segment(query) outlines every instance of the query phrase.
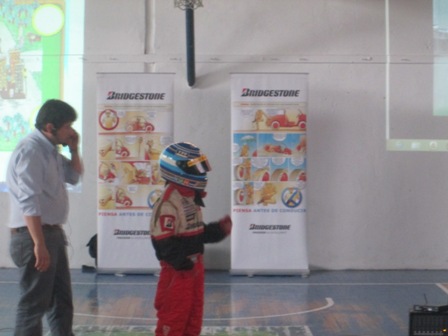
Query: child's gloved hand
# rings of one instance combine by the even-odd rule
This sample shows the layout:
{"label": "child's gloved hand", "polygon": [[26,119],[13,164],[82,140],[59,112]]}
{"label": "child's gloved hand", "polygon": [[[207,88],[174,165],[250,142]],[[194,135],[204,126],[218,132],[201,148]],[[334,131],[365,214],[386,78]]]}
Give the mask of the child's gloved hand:
{"label": "child's gloved hand", "polygon": [[232,225],[232,222],[231,217],[228,215],[226,215],[226,216],[219,220],[220,226],[223,231],[226,235],[229,235],[231,232],[233,223]]}

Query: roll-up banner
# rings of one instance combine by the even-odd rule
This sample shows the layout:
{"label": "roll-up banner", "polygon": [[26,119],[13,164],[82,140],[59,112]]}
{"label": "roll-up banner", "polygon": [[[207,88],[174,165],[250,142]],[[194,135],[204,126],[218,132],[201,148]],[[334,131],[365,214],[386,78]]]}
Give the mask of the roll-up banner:
{"label": "roll-up banner", "polygon": [[97,266],[99,273],[151,273],[160,268],[150,240],[149,225],[153,205],[163,190],[163,183],[159,173],[158,159],[162,149],[173,141],[173,74],[117,73],[98,73],[97,78],[97,139],[98,147],[97,174],[98,194],[97,198],[98,252]]}
{"label": "roll-up banner", "polygon": [[309,271],[306,238],[306,144],[308,84],[308,75],[299,73],[242,73],[231,75],[231,109],[232,209],[233,228],[231,238],[231,273],[252,275],[261,274],[285,275],[296,274],[307,275]]}

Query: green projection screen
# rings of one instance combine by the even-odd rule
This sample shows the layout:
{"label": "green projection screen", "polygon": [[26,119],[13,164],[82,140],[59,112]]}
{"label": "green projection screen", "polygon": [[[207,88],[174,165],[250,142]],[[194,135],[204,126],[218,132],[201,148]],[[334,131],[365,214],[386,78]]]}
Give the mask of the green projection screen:
{"label": "green projection screen", "polygon": [[63,99],[75,107],[78,112],[78,119],[74,127],[80,132],[82,123],[81,107],[82,103],[82,64],[84,28],[84,0],[0,0],[0,162],[0,190],[5,191],[5,173],[11,152],[21,138],[34,129],[34,122],[37,111],[43,102],[48,99],[55,98]]}

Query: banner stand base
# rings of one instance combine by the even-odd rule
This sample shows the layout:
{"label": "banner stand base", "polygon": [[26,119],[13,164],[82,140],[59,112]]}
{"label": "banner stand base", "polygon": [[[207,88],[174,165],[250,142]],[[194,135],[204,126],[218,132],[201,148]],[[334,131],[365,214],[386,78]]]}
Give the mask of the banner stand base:
{"label": "banner stand base", "polygon": [[230,271],[230,275],[241,276],[246,276],[250,277],[257,276],[301,276],[302,278],[306,278],[308,277],[310,273],[309,269],[297,270],[273,270],[251,269],[243,269],[239,270],[235,269],[231,269]]}
{"label": "banner stand base", "polygon": [[97,274],[108,275],[124,276],[129,275],[149,275],[158,276],[160,272],[160,269],[121,269],[101,268],[97,268]]}

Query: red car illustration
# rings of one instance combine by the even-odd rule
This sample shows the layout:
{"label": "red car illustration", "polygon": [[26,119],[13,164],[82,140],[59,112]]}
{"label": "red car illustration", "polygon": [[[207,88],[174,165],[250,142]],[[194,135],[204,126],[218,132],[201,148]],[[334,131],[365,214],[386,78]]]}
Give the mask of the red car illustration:
{"label": "red car illustration", "polygon": [[141,117],[135,117],[130,120],[126,122],[125,130],[128,132],[138,131],[142,131],[151,132],[155,129],[153,124],[145,120],[145,118]]}
{"label": "red car illustration", "polygon": [[287,155],[291,155],[292,153],[291,149],[288,148],[282,145],[275,145],[267,144],[263,147],[266,152],[273,153],[283,154]]}
{"label": "red car illustration", "polygon": [[137,174],[136,178],[136,182],[139,184],[149,184],[151,180],[150,177],[149,177],[144,174]]}
{"label": "red car illustration", "polygon": [[302,130],[306,130],[307,117],[306,114],[301,112],[298,117],[298,127]]}
{"label": "red car illustration", "polygon": [[290,120],[286,114],[283,110],[282,113],[277,114],[273,116],[268,116],[266,120],[266,124],[268,127],[272,127],[273,129],[277,129],[281,127],[293,127],[298,126],[301,130],[305,130],[306,128],[306,114],[302,113],[300,113],[297,117],[297,122],[293,120]]}
{"label": "red car illustration", "polygon": [[116,150],[115,148],[116,155],[117,155],[123,158],[126,157],[128,157],[130,155],[130,151],[124,146],[121,140],[117,139],[115,143]]}

